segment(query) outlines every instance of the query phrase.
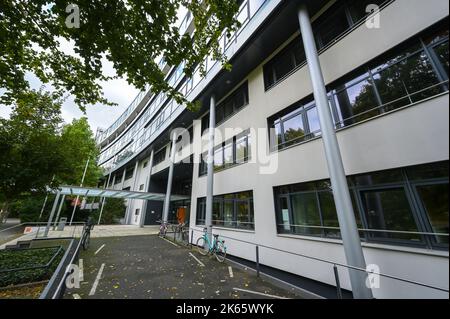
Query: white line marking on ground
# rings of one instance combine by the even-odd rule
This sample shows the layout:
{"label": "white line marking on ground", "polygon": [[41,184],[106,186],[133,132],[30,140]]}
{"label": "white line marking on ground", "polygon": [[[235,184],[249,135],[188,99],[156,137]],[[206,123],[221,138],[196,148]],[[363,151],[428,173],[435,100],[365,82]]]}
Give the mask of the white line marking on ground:
{"label": "white line marking on ground", "polygon": [[84,280],[84,270],[83,259],[79,259],[79,278],[80,282],[83,282]]}
{"label": "white line marking on ground", "polygon": [[202,267],[206,266],[196,257],[191,253],[188,254],[197,261],[201,267]]}
{"label": "white line marking on ground", "polygon": [[96,290],[97,287],[103,271],[105,265],[103,262],[102,264],[97,275],[93,285],[90,291],[89,296],[91,296],[95,294]]}
{"label": "white line marking on ground", "polygon": [[72,297],[73,295],[73,299],[81,299],[81,298],[79,294],[73,294]]}
{"label": "white line marking on ground", "polygon": [[233,288],[233,290],[249,293],[253,294],[258,295],[264,296],[277,299],[288,299],[288,298],[272,295],[267,294],[259,292],[243,289],[237,288]]}
{"label": "white line marking on ground", "polygon": [[165,238],[161,238],[164,240],[173,245],[177,247],[178,247],[180,246]]}
{"label": "white line marking on ground", "polygon": [[234,276],[233,271],[231,266],[228,266],[228,269],[230,278],[233,278]]}
{"label": "white line marking on ground", "polygon": [[95,255],[99,254],[97,253],[100,252],[105,246],[105,244],[104,244],[93,254]]}

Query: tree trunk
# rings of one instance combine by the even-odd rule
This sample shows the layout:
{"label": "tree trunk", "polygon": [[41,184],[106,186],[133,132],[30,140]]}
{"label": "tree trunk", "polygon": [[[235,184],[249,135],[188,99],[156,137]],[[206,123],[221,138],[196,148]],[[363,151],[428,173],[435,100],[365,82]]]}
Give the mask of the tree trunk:
{"label": "tree trunk", "polygon": [[5,223],[8,217],[9,213],[9,204],[8,200],[5,200],[2,205],[0,212],[0,224]]}

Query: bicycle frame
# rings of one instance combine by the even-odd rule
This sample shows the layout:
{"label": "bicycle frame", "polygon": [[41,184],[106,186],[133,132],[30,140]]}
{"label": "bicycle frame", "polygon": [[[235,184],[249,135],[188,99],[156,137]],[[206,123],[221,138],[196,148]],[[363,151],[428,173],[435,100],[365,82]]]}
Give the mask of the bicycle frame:
{"label": "bicycle frame", "polygon": [[212,246],[211,244],[208,237],[206,233],[204,233],[202,237],[205,239],[205,242],[208,246],[208,250],[211,254],[216,249],[217,245],[218,239],[214,238],[212,242]]}

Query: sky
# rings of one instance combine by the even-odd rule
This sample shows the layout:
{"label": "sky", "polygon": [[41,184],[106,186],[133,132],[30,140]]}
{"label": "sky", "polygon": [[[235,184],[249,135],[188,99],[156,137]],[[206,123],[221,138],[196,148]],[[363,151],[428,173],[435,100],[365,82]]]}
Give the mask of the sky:
{"label": "sky", "polygon": [[[73,97],[71,96],[62,104],[62,117],[66,123],[70,123],[74,119],[78,119],[82,117],[87,116],[91,128],[95,135],[97,128],[107,128],[119,117],[132,101],[139,92],[134,86],[128,84],[125,78],[122,78],[101,83],[105,97],[110,101],[119,104],[114,106],[107,106],[99,104],[86,107],[86,115],[84,114],[75,103]],[[38,78],[31,74],[27,74],[26,78],[33,89],[39,89],[42,84]],[[109,61],[104,60],[103,69],[105,74],[116,74],[112,65]],[[0,105],[0,117],[7,118],[11,110],[10,108],[4,105]],[[66,45],[70,47],[70,44],[64,44]]]}
{"label": "sky", "polygon": [[[86,107],[86,114],[83,114],[75,103],[73,97],[69,97],[62,105],[62,117],[66,123],[70,123],[73,119],[77,119],[86,115],[91,127],[95,135],[97,128],[107,129],[125,110],[130,104],[139,92],[135,87],[127,83],[126,78],[122,78],[101,83],[105,97],[111,102],[119,104],[115,106],[107,106],[99,104]],[[60,39],[60,47],[66,54],[77,55],[73,49],[73,44],[63,39]],[[27,74],[26,78],[30,84],[30,88],[39,89],[43,84],[32,74]],[[103,72],[107,75],[116,75],[112,63],[103,58]],[[11,110],[10,108],[4,105],[0,104],[0,117],[8,118]],[[178,13],[178,24],[183,19],[187,11],[184,7],[180,6]],[[49,85],[47,88],[52,89]],[[0,94],[2,94],[1,89]]]}

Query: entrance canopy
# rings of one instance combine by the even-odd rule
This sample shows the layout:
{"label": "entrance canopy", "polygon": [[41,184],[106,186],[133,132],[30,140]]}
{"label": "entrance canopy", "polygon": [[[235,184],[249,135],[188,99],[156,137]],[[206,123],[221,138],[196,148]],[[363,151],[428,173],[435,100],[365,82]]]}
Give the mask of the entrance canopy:
{"label": "entrance canopy", "polygon": [[[158,201],[164,201],[165,197],[165,193],[153,193],[139,192],[123,190],[118,190],[95,188],[86,187],[70,186],[60,186],[57,191],[62,195],[70,195],[84,197],[98,197],[115,198],[132,199],[136,199]],[[171,195],[171,201],[185,200],[190,199],[188,196],[178,195]]]}

